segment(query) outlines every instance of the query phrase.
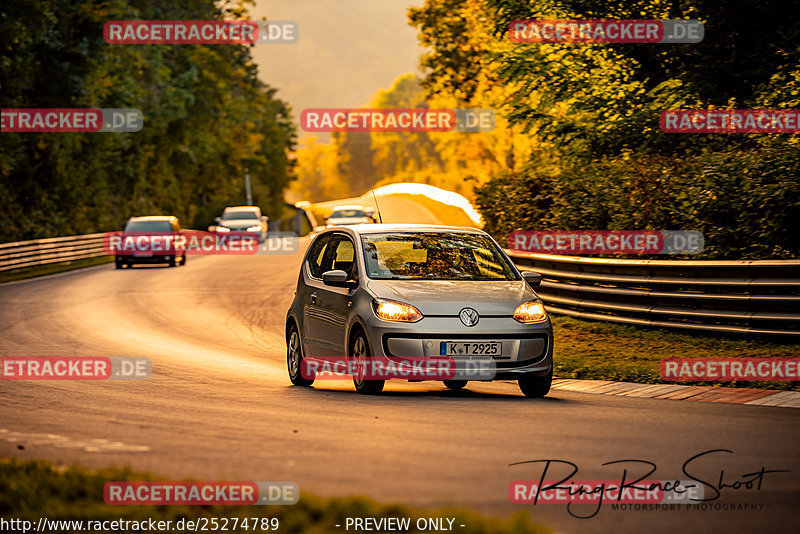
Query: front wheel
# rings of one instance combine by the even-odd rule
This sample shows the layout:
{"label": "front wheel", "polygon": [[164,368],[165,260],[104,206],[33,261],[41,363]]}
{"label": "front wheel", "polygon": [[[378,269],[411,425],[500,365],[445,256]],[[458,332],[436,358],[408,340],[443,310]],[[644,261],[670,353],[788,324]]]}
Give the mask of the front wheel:
{"label": "front wheel", "polygon": [[553,376],[552,367],[550,371],[546,376],[526,376],[518,379],[518,384],[522,392],[526,397],[533,398],[540,398],[546,396],[550,390]]}
{"label": "front wheel", "polygon": [[446,388],[453,390],[458,390],[462,389],[467,385],[468,381],[464,380],[445,380],[443,382]]}
{"label": "front wheel", "polygon": [[292,324],[290,328],[287,344],[287,365],[289,377],[292,384],[299,386],[309,386],[314,383],[314,378],[308,379],[303,377],[302,372],[303,359],[301,341],[296,325]]}
{"label": "front wheel", "polygon": [[385,384],[385,380],[366,380],[363,375],[368,374],[367,366],[370,359],[370,352],[368,343],[365,336],[362,332],[358,332],[353,339],[351,346],[351,356],[354,361],[356,368],[353,378],[356,391],[361,394],[374,395],[381,393]]}

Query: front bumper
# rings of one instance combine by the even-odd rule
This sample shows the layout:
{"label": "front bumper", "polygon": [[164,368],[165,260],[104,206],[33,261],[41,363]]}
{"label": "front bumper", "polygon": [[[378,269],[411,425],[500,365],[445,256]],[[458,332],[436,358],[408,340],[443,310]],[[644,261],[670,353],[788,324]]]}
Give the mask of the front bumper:
{"label": "front bumper", "polygon": [[217,226],[214,232],[220,235],[228,235],[232,234],[237,235],[252,235],[257,237],[259,243],[263,243],[265,241],[267,234],[267,230],[263,229],[256,230],[238,229],[230,229],[227,231],[218,231],[219,226]]}
{"label": "front bumper", "polygon": [[155,264],[168,263],[182,256],[182,254],[160,254],[151,256],[139,255],[120,255],[115,257],[117,262],[127,264]]}
{"label": "front bumper", "polygon": [[[440,343],[447,341],[496,341],[502,343],[501,355],[489,357],[496,369],[495,379],[516,379],[522,376],[544,376],[551,372],[553,367],[553,335],[550,321],[532,325],[519,323],[510,317],[484,317],[476,327],[465,327],[457,317],[425,317],[416,323],[391,323],[375,318],[366,326],[373,355],[390,359],[401,358],[440,357]],[[472,357],[478,362],[488,357]]]}

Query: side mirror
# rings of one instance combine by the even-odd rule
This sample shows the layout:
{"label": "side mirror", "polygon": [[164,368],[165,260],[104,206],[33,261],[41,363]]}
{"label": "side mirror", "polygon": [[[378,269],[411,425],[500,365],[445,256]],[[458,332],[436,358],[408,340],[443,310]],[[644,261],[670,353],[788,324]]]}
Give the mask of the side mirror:
{"label": "side mirror", "polygon": [[348,281],[348,275],[345,271],[339,270],[332,270],[326,272],[322,274],[323,283],[328,286],[337,287],[347,287],[351,285]]}
{"label": "side mirror", "polygon": [[267,221],[268,223],[269,217],[267,216],[262,216],[261,218],[262,222],[266,223]]}
{"label": "side mirror", "polygon": [[540,285],[542,280],[541,274],[535,272],[529,271],[523,271],[522,275],[524,280],[532,287],[536,287]]}
{"label": "side mirror", "polygon": [[220,223],[221,222],[221,218],[219,217],[217,217],[214,219],[216,223]]}

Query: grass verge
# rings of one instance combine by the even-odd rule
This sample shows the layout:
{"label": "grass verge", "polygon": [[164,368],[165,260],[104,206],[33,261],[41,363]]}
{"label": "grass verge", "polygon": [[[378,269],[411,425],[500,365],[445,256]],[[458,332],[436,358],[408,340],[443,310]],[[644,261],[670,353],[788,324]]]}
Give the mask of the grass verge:
{"label": "grass verge", "polygon": [[37,277],[64,272],[87,267],[114,262],[113,256],[100,256],[102,257],[89,258],[67,262],[63,262],[5,272],[0,273],[0,283],[1,283]]}
{"label": "grass verge", "polygon": [[[104,503],[103,496],[104,483],[110,481],[160,480],[147,473],[134,473],[128,469],[90,470],[76,466],[63,468],[43,461],[23,461],[11,458],[2,458],[0,464],[0,518],[31,521],[35,526],[41,516],[53,520],[113,521],[172,520],[174,525],[179,519],[277,517],[280,523],[277,531],[286,534],[310,534],[341,533],[344,528],[336,528],[336,524],[344,525],[346,517],[410,517],[412,526],[419,517],[442,517],[455,518],[454,525],[466,525],[457,531],[467,534],[547,534],[549,530],[531,523],[526,512],[522,511],[505,521],[483,517],[474,512],[462,509],[414,509],[400,505],[384,505],[365,497],[323,498],[302,494],[298,504],[287,506],[111,506]],[[252,523],[249,529],[231,529],[227,532],[253,532]],[[66,527],[58,532],[72,533],[80,531]],[[406,532],[418,532],[413,529]]]}
{"label": "grass verge", "polygon": [[[612,380],[645,383],[664,383],[659,374],[659,362],[666,357],[795,357],[800,356],[800,344],[764,339],[743,339],[642,328],[603,322],[588,321],[562,316],[553,316],[555,363],[555,375],[562,378]],[[800,382],[669,382],[679,384],[790,390],[800,390]]]}

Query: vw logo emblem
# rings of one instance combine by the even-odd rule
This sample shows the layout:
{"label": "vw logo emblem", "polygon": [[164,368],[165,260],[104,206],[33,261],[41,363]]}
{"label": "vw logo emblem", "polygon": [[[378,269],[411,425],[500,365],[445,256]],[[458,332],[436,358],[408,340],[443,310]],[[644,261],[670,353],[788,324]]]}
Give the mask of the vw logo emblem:
{"label": "vw logo emblem", "polygon": [[477,311],[471,308],[464,308],[459,312],[459,317],[462,323],[466,326],[470,327],[474,326],[478,323],[479,319],[479,315]]}

